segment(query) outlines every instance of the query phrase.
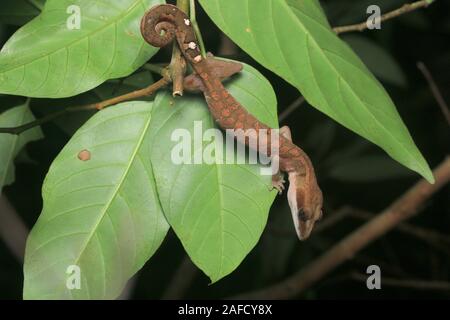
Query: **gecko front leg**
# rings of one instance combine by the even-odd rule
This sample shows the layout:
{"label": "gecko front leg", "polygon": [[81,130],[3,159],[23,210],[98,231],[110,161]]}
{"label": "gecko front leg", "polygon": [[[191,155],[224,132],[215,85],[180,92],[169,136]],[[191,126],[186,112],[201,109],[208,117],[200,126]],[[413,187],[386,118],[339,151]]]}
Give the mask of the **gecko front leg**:
{"label": "gecko front leg", "polygon": [[[276,189],[280,195],[282,194],[285,189],[284,183],[285,184],[284,174],[279,170],[278,171],[278,172],[273,175],[272,176],[272,189],[270,190]],[[272,159],[272,167],[276,162],[276,167],[280,168],[279,167],[278,162],[279,164],[279,156],[273,156]]]}
{"label": "gecko front leg", "polygon": [[[213,76],[218,78],[222,82],[241,72],[243,68],[242,64],[237,62],[218,59],[216,59],[213,55],[209,53],[205,61],[210,71]],[[184,78],[184,82],[183,84],[185,91],[194,93],[199,92],[203,92],[205,89],[203,81],[197,73],[193,73]]]}

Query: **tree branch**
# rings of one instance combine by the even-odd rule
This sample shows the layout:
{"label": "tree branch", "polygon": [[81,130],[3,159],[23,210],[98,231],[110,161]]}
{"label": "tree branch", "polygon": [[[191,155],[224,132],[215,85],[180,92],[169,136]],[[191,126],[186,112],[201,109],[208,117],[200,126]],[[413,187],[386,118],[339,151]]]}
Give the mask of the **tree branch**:
{"label": "tree branch", "polygon": [[[417,238],[433,246],[447,254],[450,255],[450,251],[449,247],[450,243],[450,237],[447,236],[433,230],[430,230],[404,222],[397,225],[396,229],[404,233]],[[348,215],[354,218],[365,220],[365,221],[373,219],[375,215],[369,212],[362,210],[354,208],[348,207]]]}
{"label": "tree branch", "polygon": [[279,122],[283,122],[285,120],[296,110],[305,102],[305,98],[302,96],[300,96],[285,109],[279,116]]}
{"label": "tree branch", "polygon": [[450,113],[449,108],[442,95],[433,77],[427,67],[426,67],[424,63],[418,61],[417,66],[418,68],[422,73],[428,83],[429,86],[437,103],[441,110],[448,124],[449,126],[450,124]]}
{"label": "tree branch", "polygon": [[[438,232],[420,227],[405,222],[398,224],[397,229],[405,233],[426,241],[432,243],[445,243],[450,245],[450,237],[442,234]],[[348,214],[352,217],[359,219],[366,220],[371,220],[376,216],[370,212],[350,207],[346,210],[348,210]]]}
{"label": "tree branch", "polygon": [[[420,8],[424,8],[430,5],[435,0],[420,0],[422,1],[417,1],[413,3],[404,5],[400,8],[389,12],[385,14],[380,17],[380,23],[394,18],[399,16],[416,10]],[[368,28],[367,21],[360,23],[351,25],[336,27],[332,29],[338,34],[349,32],[359,31],[359,32],[363,31]]]}
{"label": "tree branch", "polygon": [[0,194],[0,236],[11,251],[18,260],[23,263],[26,241],[29,232],[28,229],[16,211],[11,205],[5,196]]}
{"label": "tree branch", "polygon": [[162,296],[161,300],[173,300],[182,299],[192,283],[198,273],[198,270],[192,262],[188,255],[186,255],[176,271],[171,281]]}
{"label": "tree branch", "polygon": [[416,214],[419,207],[435,193],[450,181],[450,157],[447,157],[434,171],[436,181],[434,185],[429,184],[426,180],[422,179],[385,210],[343,239],[318,258],[304,268],[288,278],[281,282],[264,289],[231,297],[233,299],[286,299],[300,294],[338,266],[352,257],[359,251],[406,219],[410,218]]}
{"label": "tree branch", "polygon": [[[384,277],[383,276],[381,286],[389,286],[407,288],[421,290],[437,290],[450,291],[450,282],[425,280],[417,279],[400,279]],[[357,273],[350,274],[350,278],[354,280],[366,282],[368,276],[363,274]]]}
{"label": "tree branch", "polygon": [[0,128],[0,133],[11,134],[17,135],[23,132],[32,128],[48,122],[56,118],[68,113],[84,111],[91,110],[101,110],[105,108],[122,102],[136,99],[142,97],[151,95],[163,87],[170,83],[168,76],[164,76],[163,78],[149,86],[143,89],[139,90],[97,103],[79,106],[75,106],[66,108],[60,111],[50,114],[44,117],[17,127],[4,128]]}

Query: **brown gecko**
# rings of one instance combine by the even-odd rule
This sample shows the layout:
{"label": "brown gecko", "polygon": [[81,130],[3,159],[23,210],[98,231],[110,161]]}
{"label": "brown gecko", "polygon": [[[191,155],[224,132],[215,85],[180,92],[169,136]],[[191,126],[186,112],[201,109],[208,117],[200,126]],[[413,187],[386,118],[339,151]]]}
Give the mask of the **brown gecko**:
{"label": "brown gecko", "polygon": [[[203,92],[211,114],[221,128],[226,129],[253,129],[257,131],[264,129],[268,136],[264,140],[269,148],[263,148],[259,147],[257,151],[279,161],[280,171],[288,173],[289,187],[287,196],[297,234],[301,240],[308,238],[314,226],[315,222],[321,219],[323,199],[322,193],[317,183],[314,169],[310,160],[304,151],[292,142],[291,134],[288,127],[280,128],[279,145],[275,154],[271,154],[271,128],[259,121],[244,108],[224,87],[221,81],[232,74],[240,71],[242,67],[236,67],[236,63],[225,62],[211,58],[203,58],[201,54],[194,30],[187,15],[175,6],[166,4],[153,7],[146,13],[141,22],[141,32],[145,40],[153,46],[162,47],[176,39],[183,55],[192,66],[195,72],[193,75],[187,77],[184,82],[187,88],[192,90],[197,89]],[[284,182],[282,174],[276,174],[274,178],[274,187],[280,191],[284,190]],[[248,145],[247,137],[244,142]]]}

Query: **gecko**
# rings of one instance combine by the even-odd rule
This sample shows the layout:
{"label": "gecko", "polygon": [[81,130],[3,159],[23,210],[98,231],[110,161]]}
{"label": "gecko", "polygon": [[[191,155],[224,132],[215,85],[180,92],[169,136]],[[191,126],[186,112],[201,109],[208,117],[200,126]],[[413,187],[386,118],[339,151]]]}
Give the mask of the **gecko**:
{"label": "gecko", "polygon": [[[259,132],[262,128],[268,134],[264,141],[269,148],[258,148],[258,152],[278,161],[280,172],[273,177],[273,185],[280,193],[285,189],[283,173],[287,173],[289,182],[287,194],[288,201],[296,232],[299,239],[304,240],[308,238],[316,222],[322,218],[323,194],[319,187],[311,160],[303,150],[292,142],[292,136],[289,128],[285,126],[280,129],[278,145],[276,152],[269,151],[271,144],[270,137],[273,129],[261,122],[252,115],[227,91],[222,82],[225,78],[243,69],[230,62],[220,62],[212,57],[203,57],[201,53],[194,29],[188,16],[176,6],[165,4],[152,7],[144,16],[141,21],[141,32],[145,41],[155,47],[163,47],[176,40],[183,55],[193,68],[195,73],[185,78],[184,84],[189,89],[203,92],[210,112],[217,124],[223,129],[244,130],[253,129]],[[248,144],[248,139],[244,139],[244,143]],[[262,139],[258,134],[258,140]]]}

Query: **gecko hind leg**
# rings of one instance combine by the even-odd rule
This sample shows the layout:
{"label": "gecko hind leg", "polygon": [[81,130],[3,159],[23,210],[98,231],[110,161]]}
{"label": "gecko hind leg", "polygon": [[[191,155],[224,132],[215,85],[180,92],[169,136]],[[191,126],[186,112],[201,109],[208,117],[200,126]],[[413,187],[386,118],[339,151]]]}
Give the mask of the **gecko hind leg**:
{"label": "gecko hind leg", "polygon": [[273,175],[272,176],[272,187],[270,190],[276,189],[280,195],[285,190],[285,186],[284,185],[286,181],[285,181],[283,173],[279,171],[279,172]]}
{"label": "gecko hind leg", "polygon": [[[285,189],[285,185],[284,187],[285,182],[284,175],[281,171],[277,170],[279,171],[273,175],[272,176],[272,189],[270,190],[276,189],[280,195]],[[273,162],[277,163],[277,167],[279,168],[279,156],[273,156],[272,159],[272,165],[275,163]]]}
{"label": "gecko hind leg", "polygon": [[[282,194],[285,189],[284,183],[285,185],[286,181],[285,179],[284,181],[284,174],[280,171],[277,172],[277,173],[272,176],[272,190],[277,189],[279,194]],[[280,135],[281,135],[287,139],[292,142],[292,138],[291,129],[287,126],[285,126],[280,128]],[[278,156],[274,156],[271,161],[280,161],[280,157]]]}
{"label": "gecko hind leg", "polygon": [[[285,182],[284,175],[281,171],[278,171],[277,173],[272,176],[272,190],[277,189],[280,195],[285,189],[285,185],[284,187]],[[280,130],[280,135],[281,135],[287,139],[292,142],[292,137],[290,129],[288,126],[283,126]],[[279,158],[278,156],[274,156],[272,160],[273,161],[278,161],[279,163]]]}

